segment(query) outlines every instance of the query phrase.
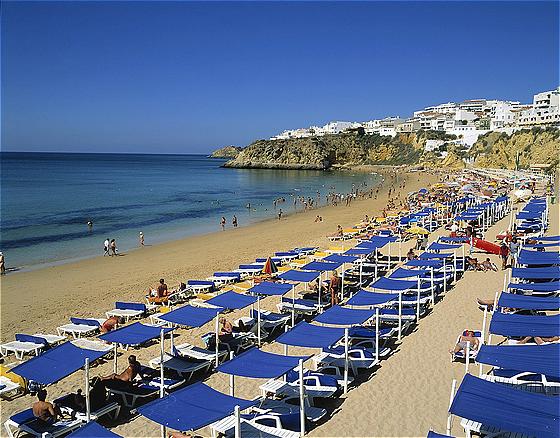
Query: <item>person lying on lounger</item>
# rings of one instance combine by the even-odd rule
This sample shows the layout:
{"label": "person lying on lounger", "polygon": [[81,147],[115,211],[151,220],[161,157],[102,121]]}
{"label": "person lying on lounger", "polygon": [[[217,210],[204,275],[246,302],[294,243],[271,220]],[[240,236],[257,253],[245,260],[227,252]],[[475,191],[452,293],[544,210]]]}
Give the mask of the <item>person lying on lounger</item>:
{"label": "person lying on lounger", "polygon": [[497,266],[492,262],[491,263],[490,258],[485,258],[487,259],[483,262],[482,262],[481,266],[484,271],[490,271],[488,270],[496,271],[498,270]]}
{"label": "person lying on lounger", "polygon": [[134,378],[138,375],[140,371],[141,365],[137,360],[135,355],[130,355],[128,359],[129,365],[123,372],[119,374],[114,373],[107,376],[101,377],[101,381],[107,381],[114,380],[112,381],[132,382]]}
{"label": "person lying on lounger", "polygon": [[546,343],[555,342],[559,340],[560,340],[560,336],[547,337],[529,336],[528,336],[518,341],[517,340],[517,344],[525,344],[532,341],[533,340],[537,345],[541,345]]}
{"label": "person lying on lounger", "polygon": [[484,270],[482,266],[478,263],[478,259],[467,256],[466,257],[466,258],[468,270],[481,271],[483,271]]}
{"label": "person lying on lounger", "polygon": [[470,350],[478,350],[479,342],[478,338],[475,335],[474,331],[469,330],[465,330],[461,336],[460,335],[459,341],[453,349],[449,351],[453,357],[459,351],[463,350],[464,357],[467,357],[467,342],[471,343],[470,344]]}
{"label": "person lying on lounger", "polygon": [[58,409],[51,403],[46,401],[47,391],[42,389],[37,392],[38,401],[32,404],[33,415],[40,420],[50,425],[56,422],[59,414]]}
{"label": "person lying on lounger", "polygon": [[418,258],[416,254],[415,253],[413,248],[411,248],[407,253],[407,255],[406,256],[409,261]]}
{"label": "person lying on lounger", "polygon": [[124,319],[117,317],[119,316],[111,316],[105,321],[103,323],[100,328],[100,332],[102,333],[106,333],[111,331],[117,328],[118,324],[122,323]]}

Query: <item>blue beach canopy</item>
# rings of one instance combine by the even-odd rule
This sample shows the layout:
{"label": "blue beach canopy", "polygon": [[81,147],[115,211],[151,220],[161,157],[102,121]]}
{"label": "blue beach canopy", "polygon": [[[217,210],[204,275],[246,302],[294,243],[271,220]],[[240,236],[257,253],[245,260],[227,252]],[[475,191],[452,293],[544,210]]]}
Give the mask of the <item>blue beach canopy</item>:
{"label": "blue beach canopy", "polygon": [[427,437],[428,438],[454,438],[453,436],[441,434],[431,431],[429,431]]}
{"label": "blue beach canopy", "polygon": [[556,247],[560,246],[560,242],[552,242],[548,243],[539,243],[529,244],[525,244],[525,247],[536,248],[543,248]]}
{"label": "blue beach canopy", "polygon": [[293,270],[289,270],[279,275],[279,279],[280,278],[284,280],[301,282],[308,283],[314,280],[320,276],[320,273],[316,272],[309,272]]}
{"label": "blue beach canopy", "polygon": [[231,291],[227,291],[211,299],[206,301],[206,303],[219,307],[232,310],[241,309],[255,303],[259,299],[253,296],[245,295]]}
{"label": "blue beach canopy", "polygon": [[336,269],[341,266],[342,263],[337,262],[321,261],[315,261],[307,264],[302,267],[303,270],[318,271],[331,271]]}
{"label": "blue beach canopy", "polygon": [[439,268],[443,267],[443,265],[442,261],[438,260],[429,260],[413,259],[405,263],[405,266],[422,267]]}
{"label": "blue beach canopy", "polygon": [[356,325],[361,324],[370,319],[375,315],[375,311],[369,310],[360,310],[347,308],[336,305],[314,318],[314,322],[323,324],[340,325]]}
{"label": "blue beach canopy", "polygon": [[558,267],[538,268],[519,268],[515,267],[517,268],[512,268],[511,276],[516,278],[527,279],[536,279],[541,280],[556,279],[560,279],[560,270]]}
{"label": "blue beach canopy", "polygon": [[456,394],[449,411],[458,416],[481,423],[486,426],[493,426],[508,432],[519,432],[532,436],[544,438],[558,437],[558,429],[560,425],[560,397],[556,397],[524,391],[504,385],[483,380],[468,374],[464,378]]}
{"label": "blue beach canopy", "polygon": [[544,236],[546,237],[541,237],[535,239],[541,242],[560,242],[560,236]]}
{"label": "blue beach canopy", "polygon": [[162,315],[159,318],[165,321],[182,326],[195,327],[200,327],[215,318],[222,309],[214,309],[190,306],[191,305],[187,305],[174,310],[173,310]]}
{"label": "blue beach canopy", "polygon": [[167,333],[173,330],[173,328],[167,328],[145,325],[139,322],[137,322],[130,325],[125,326],[99,336],[99,338],[107,342],[123,344],[124,345],[140,345],[148,341],[159,337],[162,330]]}
{"label": "blue beach canopy", "polygon": [[540,212],[522,211],[516,215],[516,219],[541,219],[542,217],[542,212]]}
{"label": "blue beach canopy", "polygon": [[105,428],[94,421],[91,421],[67,436],[67,437],[94,438],[120,438],[121,436]]}
{"label": "blue beach canopy", "polygon": [[247,291],[255,294],[266,295],[283,295],[288,292],[293,288],[293,285],[289,284],[269,282],[262,282],[262,283],[255,285]]}
{"label": "blue beach canopy", "polygon": [[368,287],[381,290],[400,291],[404,291],[419,287],[417,281],[412,281],[392,279],[384,277],[381,277],[373,283]]}
{"label": "blue beach canopy", "polygon": [[359,255],[369,255],[376,251],[377,248],[376,248],[355,247],[348,250],[343,254],[346,255],[354,255],[352,256]]}
{"label": "blue beach canopy", "polygon": [[492,317],[490,325],[490,332],[496,334],[507,336],[514,336],[518,337],[525,336],[551,337],[560,335],[560,315],[545,316],[537,315],[504,314],[504,313],[495,312]]}
{"label": "blue beach canopy", "polygon": [[255,405],[258,401],[241,399],[224,394],[215,390],[201,382],[199,382],[176,391],[165,397],[153,401],[136,409],[140,414],[159,424],[181,431],[196,430],[222,419],[232,414],[236,406],[243,410]]}
{"label": "blue beach canopy", "polygon": [[289,356],[265,352],[255,347],[242,353],[231,360],[224,363],[217,368],[217,371],[232,375],[254,378],[275,378],[284,374],[298,366],[300,359],[305,361],[311,356]]}
{"label": "blue beach canopy", "polygon": [[326,348],[331,346],[344,337],[344,329],[319,326],[310,324],[304,321],[302,321],[288,331],[279,336],[276,341],[280,343],[295,346],[313,348]]}
{"label": "blue beach canopy", "polygon": [[[529,265],[556,265],[560,264],[560,255],[558,252],[554,252],[534,251],[522,249],[519,254],[518,261],[520,264]],[[558,267],[557,270],[560,270]]]}
{"label": "blue beach canopy", "polygon": [[34,381],[42,385],[50,385],[77,371],[85,365],[85,359],[88,358],[90,363],[109,353],[105,351],[92,350],[75,346],[72,342],[66,342],[45,352],[39,356],[33,358],[11,369],[12,372],[28,380]]}
{"label": "blue beach canopy", "polygon": [[373,306],[385,304],[392,301],[398,300],[398,294],[375,293],[369,291],[361,290],[356,293],[347,301],[347,305],[356,306]]}
{"label": "blue beach canopy", "polygon": [[389,278],[396,279],[404,278],[419,277],[425,276],[430,274],[430,270],[414,269],[399,268],[390,274]]}
{"label": "blue beach canopy", "polygon": [[482,345],[475,359],[477,362],[490,365],[504,369],[513,370],[521,372],[531,372],[553,377],[560,378],[560,344],[556,343],[542,345],[504,345],[500,346],[488,345]]}
{"label": "blue beach canopy", "polygon": [[434,242],[429,245],[427,249],[430,250],[434,251],[449,250],[453,250],[459,248],[463,245],[457,244],[451,244]]}
{"label": "blue beach canopy", "polygon": [[507,293],[503,292],[500,296],[498,303],[498,306],[506,308],[533,310],[560,310],[560,297],[540,297],[536,296]]}
{"label": "blue beach canopy", "polygon": [[325,261],[335,262],[340,263],[352,263],[358,259],[358,257],[354,256],[338,254],[332,254],[322,259]]}
{"label": "blue beach canopy", "polygon": [[439,259],[443,259],[450,258],[454,256],[453,253],[431,253],[425,252],[421,254],[420,253],[419,258],[422,259],[428,260]]}
{"label": "blue beach canopy", "polygon": [[555,292],[560,291],[560,281],[551,281],[553,282],[531,283],[509,283],[508,288],[513,289],[530,291],[543,292]]}

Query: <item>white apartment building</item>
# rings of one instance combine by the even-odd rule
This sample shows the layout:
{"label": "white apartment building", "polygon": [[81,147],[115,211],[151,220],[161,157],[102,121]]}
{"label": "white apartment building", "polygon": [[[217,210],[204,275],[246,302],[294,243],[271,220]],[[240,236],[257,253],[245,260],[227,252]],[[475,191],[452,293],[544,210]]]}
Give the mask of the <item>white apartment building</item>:
{"label": "white apartment building", "polygon": [[517,111],[521,106],[520,102],[516,101],[515,102],[509,101],[493,101],[490,105],[490,129],[497,129],[513,125],[516,121],[517,117]]}
{"label": "white apartment building", "polygon": [[[405,121],[398,116],[389,117],[382,119],[376,119],[364,122],[360,125],[364,128],[366,134],[372,134],[376,133],[382,135],[396,135],[396,127]],[[383,129],[384,134],[380,134]],[[390,131],[393,134],[389,134]]]}
{"label": "white apartment building", "polygon": [[337,134],[345,130],[353,127],[353,123],[351,122],[339,121],[333,121],[323,126],[323,129],[326,134]]}
{"label": "white apartment building", "polygon": [[560,113],[559,109],[560,101],[560,87],[554,90],[538,93],[534,95],[532,106],[521,111],[517,123],[521,127],[544,126],[560,126]]}
{"label": "white apartment building", "polygon": [[460,109],[472,112],[482,112],[486,109],[487,105],[487,103],[486,99],[472,99],[470,100],[466,100],[460,103],[459,106]]}
{"label": "white apartment building", "polygon": [[465,125],[459,125],[450,131],[446,131],[447,134],[452,134],[457,136],[458,140],[457,142],[469,148],[475,143],[479,136],[490,131],[488,130],[478,130],[475,126],[471,124]]}

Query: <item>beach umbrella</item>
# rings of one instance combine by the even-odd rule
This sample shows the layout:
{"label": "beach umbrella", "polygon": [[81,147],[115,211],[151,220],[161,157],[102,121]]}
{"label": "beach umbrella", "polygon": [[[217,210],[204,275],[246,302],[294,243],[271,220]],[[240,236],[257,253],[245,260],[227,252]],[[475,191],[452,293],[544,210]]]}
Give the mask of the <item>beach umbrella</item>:
{"label": "beach umbrella", "polygon": [[428,193],[428,190],[426,188],[422,188],[417,192],[420,194],[424,194]]}
{"label": "beach umbrella", "polygon": [[270,275],[274,273],[278,272],[278,269],[274,262],[272,261],[271,257],[268,257],[263,268],[263,273]]}
{"label": "beach umbrella", "polygon": [[418,226],[414,226],[405,231],[411,234],[416,234],[420,235],[421,234],[428,235],[429,233],[429,231],[424,228]]}

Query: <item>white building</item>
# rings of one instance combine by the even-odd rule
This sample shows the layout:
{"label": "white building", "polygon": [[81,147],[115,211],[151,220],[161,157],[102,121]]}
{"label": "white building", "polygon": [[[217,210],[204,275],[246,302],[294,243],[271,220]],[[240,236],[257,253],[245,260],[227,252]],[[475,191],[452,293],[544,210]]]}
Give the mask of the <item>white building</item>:
{"label": "white building", "polygon": [[367,134],[374,134],[374,133],[382,135],[396,135],[396,127],[405,121],[398,116],[389,117],[382,119],[376,119],[365,122],[361,124]]}
{"label": "white building", "polygon": [[427,152],[429,152],[437,149],[445,143],[445,141],[443,140],[426,140],[425,146],[424,149]]}
{"label": "white building", "polygon": [[560,114],[559,110],[560,98],[560,87],[557,89],[536,94],[533,99],[533,103],[531,107],[523,110],[519,113],[519,117],[517,124],[522,127],[543,126],[556,126],[560,125]]}
{"label": "white building", "polygon": [[351,122],[338,121],[334,121],[327,124],[322,127],[325,133],[328,134],[337,134],[345,130],[353,127],[353,123]]}
{"label": "white building", "polygon": [[490,129],[497,129],[513,125],[517,121],[516,112],[521,106],[520,102],[504,101],[492,101],[492,104],[490,106]]}
{"label": "white building", "polygon": [[479,136],[489,132],[489,130],[478,130],[475,126],[471,124],[461,125],[456,126],[453,130],[446,131],[447,134],[451,134],[456,135],[458,140],[457,142],[469,148],[475,143]]}

